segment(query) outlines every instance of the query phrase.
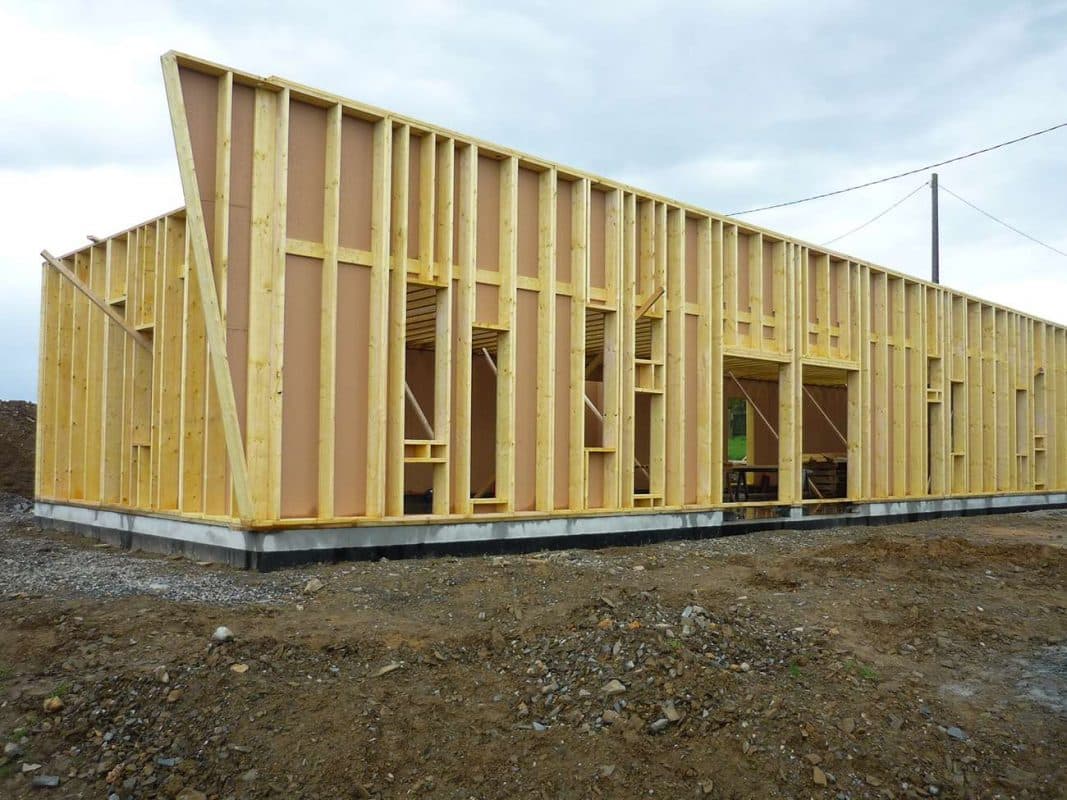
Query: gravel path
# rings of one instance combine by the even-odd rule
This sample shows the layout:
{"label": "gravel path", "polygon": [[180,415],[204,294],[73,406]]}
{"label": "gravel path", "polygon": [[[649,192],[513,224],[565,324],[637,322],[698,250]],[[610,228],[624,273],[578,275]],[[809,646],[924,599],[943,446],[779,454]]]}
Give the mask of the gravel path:
{"label": "gravel path", "polygon": [[116,598],[143,595],[181,602],[194,602],[223,606],[255,604],[276,604],[290,601],[298,592],[304,578],[298,572],[278,573],[268,576],[217,567],[205,568],[177,560],[132,554],[111,548],[67,543],[62,535],[38,530],[29,513],[0,513],[0,596],[28,596]]}

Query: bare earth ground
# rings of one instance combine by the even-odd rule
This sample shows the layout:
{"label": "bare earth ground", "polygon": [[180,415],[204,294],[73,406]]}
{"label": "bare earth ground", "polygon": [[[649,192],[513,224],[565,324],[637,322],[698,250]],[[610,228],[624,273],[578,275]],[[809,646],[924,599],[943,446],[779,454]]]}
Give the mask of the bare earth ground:
{"label": "bare earth ground", "polygon": [[25,401],[12,401],[0,400],[0,493],[10,493],[32,498],[34,490],[34,466],[36,405]]}
{"label": "bare earth ground", "polygon": [[[261,575],[112,550],[72,537],[38,531],[26,515],[8,514],[0,528],[0,730],[8,753],[0,762],[0,797],[272,798],[403,797],[463,798],[714,797],[728,798],[1067,797],[1067,511],[859,529],[778,533],[597,551],[339,564]],[[233,629],[234,641],[215,645],[210,637],[218,624]]]}

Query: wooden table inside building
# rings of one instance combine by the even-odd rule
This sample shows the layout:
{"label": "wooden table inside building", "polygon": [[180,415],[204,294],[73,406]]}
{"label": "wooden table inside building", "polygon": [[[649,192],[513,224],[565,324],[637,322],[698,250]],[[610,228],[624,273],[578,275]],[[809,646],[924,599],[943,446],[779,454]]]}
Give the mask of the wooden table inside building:
{"label": "wooden table inside building", "polygon": [[752,494],[764,494],[759,492],[753,492],[746,481],[749,474],[777,474],[780,468],[776,465],[728,464],[725,469],[726,474],[724,483],[729,502],[737,502],[750,499]]}

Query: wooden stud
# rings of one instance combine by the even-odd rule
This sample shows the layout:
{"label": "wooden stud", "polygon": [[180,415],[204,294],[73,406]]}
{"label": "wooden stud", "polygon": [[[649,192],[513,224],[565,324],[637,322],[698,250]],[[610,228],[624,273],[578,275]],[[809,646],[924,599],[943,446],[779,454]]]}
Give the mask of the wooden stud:
{"label": "wooden stud", "polygon": [[[437,197],[433,206],[436,219],[436,231],[433,241],[441,253],[447,254],[447,259],[435,260],[435,248],[425,250],[432,275],[442,286],[436,295],[434,386],[434,428],[437,440],[449,443],[449,454],[446,462],[434,465],[434,482],[433,513],[439,515],[448,515],[451,506],[452,418],[452,380],[453,346],[452,329],[453,295],[452,269],[455,151],[454,139],[437,139],[435,167]],[[429,197],[425,190],[422,197]]]}
{"label": "wooden stud", "polygon": [[406,407],[405,399],[406,379],[406,335],[408,216],[410,152],[410,128],[404,124],[393,130],[390,222],[392,234],[389,286],[387,394],[384,416],[387,420],[386,441],[386,491],[385,514],[389,516],[401,516],[404,510],[404,450]]}
{"label": "wooden stud", "polygon": [[537,510],[548,512],[554,509],[555,487],[556,326],[556,229],[558,180],[556,170],[553,168],[540,173],[538,195],[538,276],[541,286],[538,296],[537,397],[535,503]]}
{"label": "wooden stud", "polygon": [[497,368],[496,497],[504,510],[514,510],[515,492],[515,443],[516,281],[518,258],[518,159],[511,156],[500,163],[500,223],[498,260],[500,280],[498,320],[503,329],[498,339]]}
{"label": "wooden stud", "polygon": [[452,432],[451,441],[451,478],[452,514],[466,515],[471,512],[471,391],[473,339],[472,334],[475,306],[476,232],[478,155],[476,146],[470,145],[456,151],[456,170],[458,183],[457,222],[457,274],[455,309],[453,324],[453,347],[454,359]]}
{"label": "wooden stud", "polygon": [[571,510],[582,510],[586,507],[585,462],[585,415],[584,410],[586,370],[586,320],[588,296],[589,226],[590,182],[586,179],[580,179],[571,185],[571,240],[568,244],[570,251],[571,281],[573,288],[570,325],[569,399],[570,415],[568,504]]}
{"label": "wooden stud", "polygon": [[[386,409],[388,396],[388,359],[390,248],[390,225],[393,123],[386,117],[375,124],[373,149],[374,175],[372,201],[371,243],[372,257],[369,319],[369,367],[367,379],[368,409]],[[366,511],[368,517],[381,517],[385,510],[386,476],[386,414],[374,413],[368,416],[367,438]]]}
{"label": "wooden stud", "polygon": [[337,321],[338,309],[338,257],[340,213],[341,147],[343,112],[341,104],[335,104],[327,111],[324,173],[323,236],[324,254],[321,283],[320,356],[319,375],[320,379],[318,405],[319,415],[318,468],[318,517],[326,519],[334,518],[336,415]]}
{"label": "wooden stud", "polygon": [[[670,506],[680,506],[685,504],[685,447],[687,435],[687,416],[686,399],[685,303],[686,239],[686,217],[683,209],[673,208],[666,212],[667,264],[666,352],[665,356],[666,388],[664,427],[665,455],[664,504]],[[666,426],[667,418],[672,422]]]}

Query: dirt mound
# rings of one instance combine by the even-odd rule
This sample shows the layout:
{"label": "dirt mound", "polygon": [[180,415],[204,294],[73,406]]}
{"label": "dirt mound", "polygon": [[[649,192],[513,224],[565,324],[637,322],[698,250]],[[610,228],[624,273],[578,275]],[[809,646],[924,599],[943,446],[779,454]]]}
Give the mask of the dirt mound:
{"label": "dirt mound", "polygon": [[969,525],[975,530],[968,539],[959,534],[927,539],[916,538],[896,539],[886,536],[874,535],[860,544],[844,544],[827,547],[799,560],[807,566],[832,564],[839,567],[847,567],[853,572],[869,573],[891,565],[927,570],[968,568],[979,565],[990,566],[1022,566],[1033,569],[1060,567],[1064,558],[1063,549],[1044,543],[1038,544],[1026,541],[1020,536],[1012,536],[1016,541],[1011,542],[988,535],[996,529],[984,530],[981,520]]}
{"label": "dirt mound", "polygon": [[31,499],[34,493],[36,405],[25,401],[0,401],[0,492],[7,492]]}
{"label": "dirt mound", "polygon": [[[166,558],[122,554],[72,535],[37,531],[29,520],[0,520],[0,797],[236,798],[422,798],[498,800],[513,798],[848,798],[858,800],[985,797],[1062,798],[1067,772],[1056,743],[1067,741],[1064,670],[1067,647],[1067,547],[1041,545],[1067,535],[1067,517],[1015,515],[831,531],[767,531],[749,536],[612,549],[321,565],[260,575]],[[222,624],[233,633],[224,643],[211,635]]]}

